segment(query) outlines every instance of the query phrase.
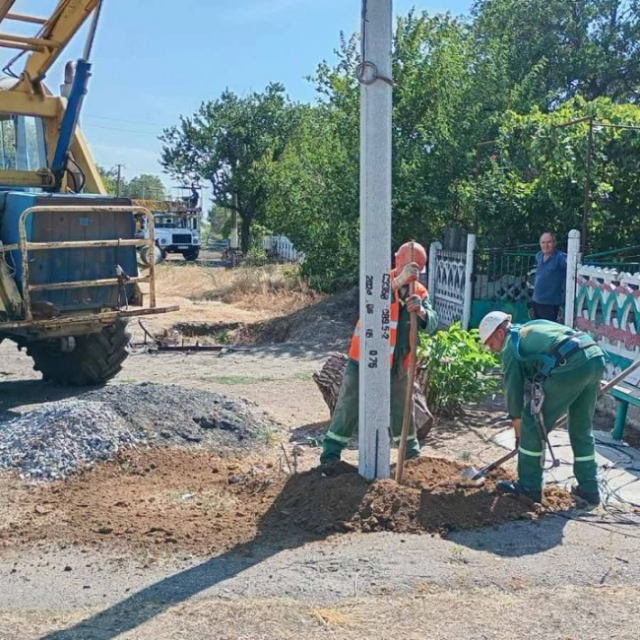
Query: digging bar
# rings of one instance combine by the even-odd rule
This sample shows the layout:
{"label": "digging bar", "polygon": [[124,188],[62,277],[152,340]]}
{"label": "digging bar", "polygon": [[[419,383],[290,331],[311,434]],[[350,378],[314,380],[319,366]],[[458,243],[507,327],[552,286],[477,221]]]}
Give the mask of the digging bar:
{"label": "digging bar", "polygon": [[[471,467],[462,470],[461,474],[465,479],[469,479],[473,481],[483,478],[488,473],[514,457],[517,453],[517,448],[497,460],[482,468],[474,473],[475,468]],[[624,370],[610,381],[599,388],[598,397],[602,396],[610,389],[626,378],[629,374],[636,370],[640,365],[640,358],[631,364],[628,368]],[[555,429],[565,426],[569,417],[565,413],[556,423],[554,426]]]}
{"label": "digging bar", "polygon": [[[406,451],[406,447],[413,411],[413,390],[415,378],[417,355],[417,314],[412,312],[410,315],[410,333],[409,337],[410,349],[410,360],[404,407],[403,422],[400,440],[398,447],[398,453],[395,479],[398,484],[402,483]],[[415,291],[415,283],[412,281],[409,285],[409,296],[413,295]],[[414,252],[414,245],[412,240],[411,247],[411,261],[413,264]]]}

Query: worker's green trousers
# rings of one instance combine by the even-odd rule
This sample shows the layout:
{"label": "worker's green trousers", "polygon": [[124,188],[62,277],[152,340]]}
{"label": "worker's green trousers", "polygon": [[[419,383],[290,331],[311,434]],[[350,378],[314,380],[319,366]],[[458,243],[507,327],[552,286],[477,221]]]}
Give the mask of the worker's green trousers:
{"label": "worker's green trousers", "polygon": [[[543,384],[544,398],[542,413],[544,424],[549,432],[553,425],[564,413],[568,413],[568,431],[574,458],[573,471],[578,484],[583,491],[594,493],[598,491],[594,436],[592,430],[592,424],[600,383],[605,367],[604,357],[600,348],[592,346],[569,357],[564,366],[555,368]],[[541,491],[543,480],[543,472],[541,462],[546,445],[541,438],[533,415],[530,410],[529,399],[525,397],[525,404],[522,417],[518,457],[518,480],[523,488],[532,491]]]}
{"label": "worker's green trousers", "polygon": [[[340,390],[330,425],[324,439],[320,462],[324,463],[340,459],[341,452],[346,447],[358,425],[359,417],[359,364],[350,359],[346,366]],[[391,419],[391,430],[393,439],[396,444],[400,441],[403,419],[406,388],[408,381],[408,376],[401,377],[396,373],[391,371],[391,395],[390,399]],[[415,432],[415,426],[412,400],[411,407],[412,412],[410,430],[406,447],[406,460],[419,456],[420,448]]]}

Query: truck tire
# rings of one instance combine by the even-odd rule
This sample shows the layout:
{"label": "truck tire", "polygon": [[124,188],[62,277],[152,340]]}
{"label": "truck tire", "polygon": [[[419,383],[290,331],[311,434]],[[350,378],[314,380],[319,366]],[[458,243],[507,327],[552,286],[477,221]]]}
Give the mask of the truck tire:
{"label": "truck tire", "polygon": [[127,320],[119,319],[114,325],[104,328],[101,332],[77,337],[75,349],[70,352],[62,352],[58,341],[38,341],[27,344],[27,353],[34,361],[34,370],[42,372],[44,379],[61,386],[92,386],[102,384],[121,372],[123,362],[129,356],[131,335],[127,330]]}
{"label": "truck tire", "polygon": [[183,252],[183,256],[186,261],[196,261],[199,255],[199,249],[197,248],[193,248]]}

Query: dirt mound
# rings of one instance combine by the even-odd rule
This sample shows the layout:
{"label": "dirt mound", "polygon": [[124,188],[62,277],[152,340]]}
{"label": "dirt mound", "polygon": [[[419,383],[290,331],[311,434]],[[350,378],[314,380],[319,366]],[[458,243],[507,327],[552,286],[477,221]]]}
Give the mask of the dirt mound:
{"label": "dirt mound", "polygon": [[357,287],[345,292],[330,296],[285,315],[249,324],[234,322],[227,323],[185,322],[174,325],[158,338],[163,342],[193,344],[196,340],[201,344],[276,344],[291,342],[306,345],[322,346],[327,349],[343,349],[348,342],[358,318],[359,292]]}
{"label": "dirt mound", "polygon": [[554,487],[546,488],[542,505],[498,494],[494,490],[496,480],[511,477],[505,471],[491,473],[482,487],[464,481],[459,474],[464,465],[445,459],[423,457],[406,463],[404,482],[401,487],[392,479],[367,483],[351,466],[343,464],[329,478],[316,470],[297,476],[280,496],[278,501],[281,508],[290,512],[295,523],[307,530],[322,533],[333,531],[384,531],[445,533],[449,531],[494,526],[513,519],[537,517],[543,513],[568,508],[573,503],[569,493]]}
{"label": "dirt mound", "polygon": [[329,349],[334,348],[342,348],[349,338],[357,321],[359,300],[358,288],[354,288],[350,291],[330,296],[289,314],[250,324],[235,323],[179,323],[171,329],[187,340],[197,338],[204,344],[215,341],[224,335],[224,341],[239,344],[277,344],[287,342],[306,344],[322,345]]}
{"label": "dirt mound", "polygon": [[1,478],[0,493],[8,499],[0,505],[0,546],[8,550],[17,546],[69,545],[100,547],[133,551],[152,558],[179,551],[200,554],[218,553],[257,538],[278,545],[296,544],[340,532],[386,531],[446,534],[450,530],[482,528],[521,518],[533,519],[549,512],[572,507],[571,497],[562,490],[547,487],[542,505],[535,505],[527,500],[498,495],[494,490],[495,479],[506,474],[494,473],[482,489],[459,484],[459,463],[441,459],[424,458],[406,463],[406,486],[398,486],[392,479],[367,483],[352,466],[341,464],[329,478],[318,468],[288,477],[274,464],[220,457],[201,451],[178,449],[153,449],[120,453],[115,462],[103,463],[69,480],[34,488],[11,478]]}
{"label": "dirt mound", "polygon": [[257,343],[275,343],[288,342],[322,344],[333,349],[349,339],[358,317],[359,291],[357,287],[345,292],[331,296],[286,316],[275,318],[246,327],[238,332],[236,338]]}

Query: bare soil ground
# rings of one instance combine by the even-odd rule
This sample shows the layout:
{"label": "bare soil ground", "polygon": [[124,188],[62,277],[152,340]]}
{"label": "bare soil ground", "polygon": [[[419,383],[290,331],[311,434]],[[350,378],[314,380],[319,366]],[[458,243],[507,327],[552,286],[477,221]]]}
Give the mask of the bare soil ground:
{"label": "bare soil ground", "polygon": [[[439,422],[426,441],[421,459],[408,464],[405,487],[388,480],[367,484],[355,471],[355,443],[346,452],[338,473],[325,476],[317,468],[319,451],[315,442],[325,431],[329,413],[311,377],[331,350],[345,348],[357,314],[357,292],[330,299],[313,298],[290,275],[272,274],[251,290],[249,273],[226,274],[199,266],[166,265],[160,268],[162,303],[180,303],[180,312],[144,319],[146,331],[191,344],[199,342],[242,344],[242,349],[217,352],[155,352],[142,346],[145,333],[133,322],[135,348],[122,373],[106,388],[123,395],[143,381],[220,393],[234,400],[248,399],[283,427],[263,447],[224,453],[203,444],[124,451],[115,459],[60,483],[29,483],[9,473],[0,473],[0,594],[0,638],[45,640],[209,637],[234,639],[293,638],[303,633],[313,638],[423,638],[498,637],[529,638],[544,633],[551,638],[631,637],[632,616],[638,612],[639,593],[621,573],[615,590],[572,585],[572,565],[552,553],[560,544],[551,513],[571,514],[574,504],[566,493],[549,487],[541,506],[495,494],[494,481],[513,472],[513,465],[490,476],[483,487],[465,485],[458,474],[463,464],[486,464],[505,453],[489,439],[508,425],[500,398],[469,408],[461,419]],[[90,567],[117,562],[123,574],[109,574],[110,585],[131,584],[134,570],[158,571],[145,580],[170,580],[178,558],[202,559],[248,555],[254,565],[275,553],[264,549],[299,547],[304,567],[329,551],[314,544],[328,545],[335,558],[335,583],[309,580],[279,564],[282,586],[269,594],[245,597],[251,586],[232,587],[239,600],[227,601],[218,593],[203,600],[189,599],[189,579],[180,582],[180,598],[129,600],[125,589],[105,593],[101,602],[87,588],[99,579],[101,569],[86,568],[88,577],[65,587],[64,577],[77,575],[63,562],[61,572],[48,573],[64,554],[84,554]],[[480,550],[471,562],[457,550],[456,536],[508,522],[514,528],[514,546],[541,539],[545,563],[562,563],[566,577],[551,585],[525,578],[532,565],[508,568],[526,581],[499,588],[476,588],[475,582],[493,566]],[[40,382],[28,359],[6,341],[1,346],[0,413],[23,412],[41,402],[80,395],[77,390],[62,389]],[[474,578],[460,590],[401,578],[427,555],[441,553],[433,537],[424,535],[408,555],[407,535],[418,533],[447,537],[447,552],[454,560],[442,575],[463,572]],[[620,552],[608,533],[601,544],[579,549],[587,573],[617,555],[629,562],[630,576],[640,575],[631,551]],[[347,598],[337,585],[358,581],[359,567],[375,567],[381,591],[353,589]],[[590,608],[607,611],[608,633],[592,628]],[[485,550],[507,535],[489,531],[481,534]],[[345,562],[345,545],[354,545],[362,559]],[[288,597],[307,584],[309,598],[303,603]],[[380,532],[394,532],[381,551],[375,549]],[[31,605],[16,609],[11,596],[20,592]],[[592,545],[582,533],[575,545]],[[553,533],[536,533],[546,522]],[[602,427],[610,428],[610,417],[601,416]],[[62,601],[52,595],[58,588],[65,595]],[[630,527],[621,529],[628,545]],[[537,615],[543,605],[551,617]],[[385,592],[385,580],[397,585]]]}
{"label": "bare soil ground", "polygon": [[218,554],[262,535],[279,540],[291,535],[324,536],[332,533],[386,531],[401,533],[439,533],[498,525],[509,520],[537,518],[548,512],[571,508],[573,502],[567,492],[549,486],[541,505],[498,495],[493,491],[496,478],[505,477],[505,472],[494,473],[481,488],[458,477],[463,465],[441,458],[422,458],[407,463],[404,487],[389,479],[368,484],[351,465],[343,464],[329,478],[317,468],[289,475],[259,460],[251,463],[244,459],[223,459],[210,452],[163,448],[119,454],[115,462],[103,463],[69,480],[30,487],[17,480],[4,485],[10,500],[1,511],[0,547],[6,549],[43,547],[52,545],[84,547],[159,556],[181,552],[203,555]]}

